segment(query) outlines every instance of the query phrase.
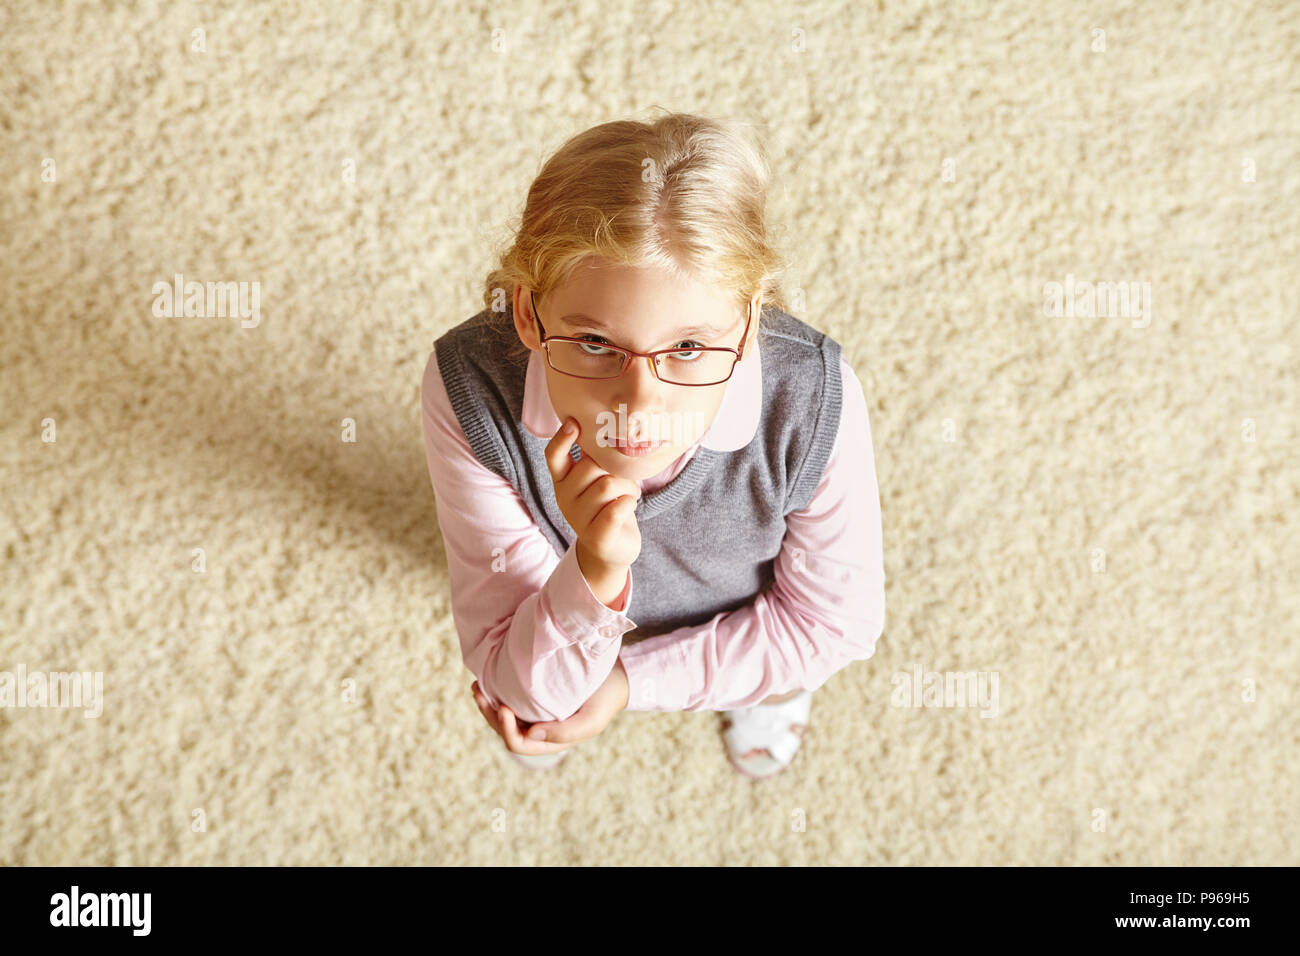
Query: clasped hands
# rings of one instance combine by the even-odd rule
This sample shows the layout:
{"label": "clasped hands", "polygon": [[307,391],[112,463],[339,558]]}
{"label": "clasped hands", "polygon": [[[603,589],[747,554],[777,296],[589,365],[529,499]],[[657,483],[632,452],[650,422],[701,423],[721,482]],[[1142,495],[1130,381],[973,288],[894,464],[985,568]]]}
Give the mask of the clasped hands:
{"label": "clasped hands", "polygon": [[[618,712],[626,708],[629,697],[629,683],[621,660],[617,660],[610,674],[592,696],[568,720],[531,723],[519,720],[506,705],[494,710],[479,688],[477,680],[472,683],[471,690],[476,704],[487,722],[503,739],[508,750],[520,755],[538,755],[555,753],[567,749],[574,744],[593,738],[603,731]],[[545,739],[534,739],[531,735],[539,729],[545,734]]]}

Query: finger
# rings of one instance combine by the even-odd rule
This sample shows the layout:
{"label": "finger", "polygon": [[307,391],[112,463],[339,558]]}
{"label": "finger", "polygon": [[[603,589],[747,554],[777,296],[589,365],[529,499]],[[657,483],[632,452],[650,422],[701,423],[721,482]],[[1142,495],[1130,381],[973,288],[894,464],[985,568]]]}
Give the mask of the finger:
{"label": "finger", "polygon": [[[540,743],[555,744],[561,747],[566,747],[594,736],[588,729],[589,720],[585,706],[564,721],[548,721],[535,723],[528,727],[520,727],[520,736],[527,743]],[[530,735],[534,729],[540,729],[546,734],[545,741],[538,741]]]}
{"label": "finger", "polygon": [[584,455],[579,461],[575,462],[570,461],[563,476],[555,482],[557,491],[564,490],[570,498],[574,498],[590,489],[593,484],[609,474],[606,470],[599,465],[589,456]]}
{"label": "finger", "polygon": [[[571,467],[575,464],[570,456],[570,448],[579,436],[579,428],[575,420],[570,417],[565,419],[545,448],[544,455],[554,482],[558,484],[567,476]],[[566,434],[565,425],[572,425],[574,430]],[[584,461],[590,460],[584,456]]]}
{"label": "finger", "polygon": [[498,707],[491,702],[477,685],[476,681],[471,689],[474,695],[474,699],[481,708],[494,715],[496,714]]}
{"label": "finger", "polygon": [[597,498],[605,498],[608,502],[625,495],[631,497],[635,500],[639,500],[642,494],[640,486],[635,482],[628,479],[613,475],[602,470],[592,480],[576,497],[580,503],[588,503]]}
{"label": "finger", "polygon": [[483,694],[477,687],[476,681],[473,688],[475,702],[480,712],[495,732],[502,735],[502,730],[496,709],[492,708]]}
{"label": "finger", "polygon": [[559,736],[560,732],[553,721],[548,723],[537,723],[523,732],[523,736],[527,739],[536,741],[540,740],[552,742],[563,742]]}
{"label": "finger", "polygon": [[603,480],[610,475],[588,459],[583,459],[570,471],[563,486],[557,488],[557,499],[563,497],[567,499],[569,509],[577,523],[572,526],[580,535],[609,497],[598,494],[598,490],[605,485]]}
{"label": "finger", "polygon": [[482,703],[478,703],[479,709],[484,718],[493,731],[504,737],[503,731],[498,714],[492,708]]}
{"label": "finger", "polygon": [[600,507],[588,520],[588,531],[604,532],[606,528],[612,528],[622,524],[625,520],[634,516],[638,501],[630,495],[625,495],[604,503]]}
{"label": "finger", "polygon": [[594,522],[601,519],[618,523],[622,509],[627,508],[627,513],[634,512],[641,497],[640,488],[624,479],[603,473],[572,504],[584,529],[590,529]]}
{"label": "finger", "polygon": [[519,730],[514,716],[507,706],[503,705],[500,709],[500,716],[507,748],[511,751],[523,755],[536,755],[553,753],[567,748],[568,744],[535,741],[525,738]]}
{"label": "finger", "polygon": [[524,739],[534,742],[541,742],[532,736],[533,731],[539,729],[545,733],[544,742],[568,745],[586,739],[588,735],[584,733],[581,721],[572,717],[565,721],[556,721],[536,723],[521,733]]}
{"label": "finger", "polygon": [[498,711],[502,729],[502,735],[505,740],[508,749],[516,753],[528,753],[522,748],[523,740],[514,715],[504,703]]}

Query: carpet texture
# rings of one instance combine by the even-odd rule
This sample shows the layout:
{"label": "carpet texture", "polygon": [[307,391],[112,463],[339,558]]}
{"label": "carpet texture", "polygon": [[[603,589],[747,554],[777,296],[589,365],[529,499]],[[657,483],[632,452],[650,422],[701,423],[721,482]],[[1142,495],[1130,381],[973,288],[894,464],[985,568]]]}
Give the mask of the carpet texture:
{"label": "carpet texture", "polygon": [[[0,672],[102,674],[102,709],[0,706],[0,864],[1296,864],[1300,661],[1297,290],[1300,224],[1300,8],[1293,4],[1070,4],[586,3],[5,5],[0,10],[0,449]],[[774,161],[771,215],[791,258],[792,313],[840,340],[867,393],[883,509],[888,621],[874,657],[842,670],[814,695],[811,728],[789,771],[757,784],[728,767],[714,713],[625,713],[551,774],[517,767],[474,707],[451,619],[445,563],[422,446],[418,385],[434,338],[481,308],[480,286],[542,160],[573,132],[660,106],[753,123]],[[157,304],[178,273],[187,281],[259,284],[256,311],[202,317]],[[994,707],[929,696],[926,672],[984,680]],[[1122,283],[1136,297],[1096,316],[1082,282]]]}

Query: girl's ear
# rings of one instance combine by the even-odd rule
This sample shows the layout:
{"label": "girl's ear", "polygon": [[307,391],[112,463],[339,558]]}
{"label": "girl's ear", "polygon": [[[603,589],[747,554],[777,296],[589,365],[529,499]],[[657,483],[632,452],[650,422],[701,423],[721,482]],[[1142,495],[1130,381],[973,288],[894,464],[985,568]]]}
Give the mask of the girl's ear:
{"label": "girl's ear", "polygon": [[532,350],[540,349],[540,339],[538,335],[536,323],[532,313],[529,295],[530,290],[517,283],[512,304],[512,315],[517,334],[525,346]]}
{"label": "girl's ear", "polygon": [[749,356],[754,342],[757,338],[762,306],[762,297],[756,296],[751,305],[748,323],[748,331],[744,341],[740,359],[742,361]]}

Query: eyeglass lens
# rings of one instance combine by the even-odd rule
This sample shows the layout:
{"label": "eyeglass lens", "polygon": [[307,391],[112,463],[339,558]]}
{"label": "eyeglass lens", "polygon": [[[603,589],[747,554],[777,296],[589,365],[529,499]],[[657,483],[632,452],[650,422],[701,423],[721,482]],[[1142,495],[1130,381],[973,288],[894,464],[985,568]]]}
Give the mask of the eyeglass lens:
{"label": "eyeglass lens", "polygon": [[[736,356],[729,350],[716,350],[701,348],[665,354],[656,357],[659,377],[666,382],[689,385],[720,384],[730,376]],[[626,356],[616,350],[605,348],[594,342],[549,342],[551,364],[560,372],[579,377],[598,379],[615,377],[620,374]]]}

